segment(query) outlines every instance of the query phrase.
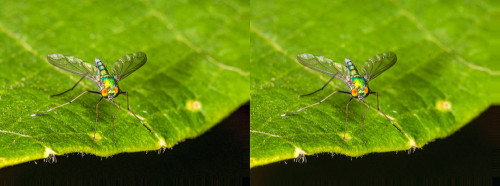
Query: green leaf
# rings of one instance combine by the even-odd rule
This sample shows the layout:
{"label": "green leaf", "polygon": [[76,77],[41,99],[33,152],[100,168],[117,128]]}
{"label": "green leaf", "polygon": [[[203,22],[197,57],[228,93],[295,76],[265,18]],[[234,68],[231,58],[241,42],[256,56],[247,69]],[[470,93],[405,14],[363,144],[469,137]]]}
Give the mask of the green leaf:
{"label": "green leaf", "polygon": [[[353,157],[375,152],[398,151],[421,147],[434,139],[447,137],[472,120],[493,103],[500,103],[500,90],[498,84],[500,73],[497,32],[492,28],[499,12],[487,2],[394,1],[283,1],[279,2],[252,1],[251,36],[251,90],[250,163],[251,167],[317,153],[339,153]],[[350,58],[360,71],[364,62],[373,56],[388,51],[396,52],[398,59],[396,64],[369,83],[371,89],[379,93],[380,107],[406,135],[401,133],[376,110],[377,100],[373,94],[364,99],[371,107],[366,115],[364,133],[367,143],[363,145],[363,115],[367,107],[354,99],[349,106],[349,117],[347,127],[347,139],[343,141],[347,102],[350,96],[343,94],[335,94],[321,104],[304,110],[294,115],[283,117],[279,116],[320,101],[335,90],[348,90],[340,80],[335,80],[322,91],[311,96],[299,98],[299,95],[310,93],[322,87],[331,77],[301,66],[296,60],[297,55],[303,53],[322,55],[342,64],[345,57]]]}
{"label": "green leaf", "polygon": [[[7,166],[51,156],[75,152],[91,153],[100,156],[109,156],[117,153],[142,151],[169,148],[186,139],[197,137],[212,127],[249,99],[249,78],[248,63],[243,63],[249,60],[249,42],[248,38],[249,6],[247,1],[216,2],[212,1],[155,1],[142,0],[125,2],[95,1],[36,1],[22,2],[12,1],[0,3],[0,78],[0,167]],[[113,145],[113,133],[112,120],[116,107],[108,101],[102,101],[99,105],[99,118],[97,126],[97,141],[93,143],[94,126],[96,118],[95,108],[99,95],[85,94],[71,104],[61,107],[41,116],[33,117],[29,116],[67,102],[86,90],[98,90],[92,81],[84,80],[73,90],[61,96],[49,98],[48,96],[62,92],[72,87],[81,77],[51,66],[46,59],[47,54],[58,53],[74,56],[93,64],[94,58],[99,57],[110,70],[114,62],[122,56],[139,51],[146,52],[148,60],[144,66],[119,83],[121,89],[129,93],[130,107],[156,135],[148,131],[126,108],[127,101],[124,95],[114,99],[121,107],[115,118],[115,135],[117,143]]]}

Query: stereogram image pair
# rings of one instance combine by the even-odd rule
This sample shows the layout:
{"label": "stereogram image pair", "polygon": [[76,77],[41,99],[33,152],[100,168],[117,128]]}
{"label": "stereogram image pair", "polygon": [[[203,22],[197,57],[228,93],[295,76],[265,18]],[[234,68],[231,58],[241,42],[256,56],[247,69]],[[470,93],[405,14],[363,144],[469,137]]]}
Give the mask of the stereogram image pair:
{"label": "stereogram image pair", "polygon": [[493,2],[376,1],[169,1],[139,0],[126,2],[92,1],[46,2],[30,1],[1,3],[0,18],[0,72],[0,180],[9,185],[41,183],[50,184],[61,180],[68,184],[100,184],[111,183],[177,185],[329,185],[413,184],[474,182],[480,185],[492,185],[500,181],[493,165],[498,150],[496,106],[500,99],[496,84],[500,70],[493,51],[497,44],[492,29],[496,7]]}

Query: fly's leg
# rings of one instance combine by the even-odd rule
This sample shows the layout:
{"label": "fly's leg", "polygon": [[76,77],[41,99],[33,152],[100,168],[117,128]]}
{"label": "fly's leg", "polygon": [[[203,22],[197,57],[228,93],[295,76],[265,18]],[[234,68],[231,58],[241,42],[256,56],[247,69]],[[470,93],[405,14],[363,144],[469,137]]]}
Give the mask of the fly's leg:
{"label": "fly's leg", "polygon": [[369,110],[370,106],[362,100],[360,101],[365,104],[367,106],[367,110],[366,108],[365,113],[363,117],[363,126],[362,124],[363,128],[363,141],[366,146],[366,143],[364,131],[365,118],[368,110]]}
{"label": "fly's leg", "polygon": [[377,101],[378,111],[383,114],[385,118],[389,120],[394,127],[403,134],[405,134],[405,132],[404,132],[395,125],[392,121],[392,120],[387,117],[386,114],[381,111],[379,105],[378,92],[371,92],[374,93],[377,95]]}
{"label": "fly's leg", "polygon": [[72,90],[85,78],[87,74],[84,74],[86,75],[82,75],[84,76],[71,88],[61,93],[53,95],[48,96],[50,97],[53,97],[61,95],[66,93],[67,92],[71,91]]}
{"label": "fly's leg", "polygon": [[[377,96],[377,105],[378,111],[380,111],[379,100],[378,96],[378,92],[372,92],[370,93],[375,93]],[[384,115],[385,115],[385,114],[384,113]]]}
{"label": "fly's leg", "polygon": [[95,127],[93,139],[93,142],[95,142],[95,137],[97,128],[98,116],[98,106],[101,101],[103,98],[102,96],[97,103],[96,106],[96,118]]}
{"label": "fly's leg", "polygon": [[120,107],[119,105],[112,100],[110,101],[114,104],[116,104],[114,105],[118,107],[117,108],[113,116],[113,121],[112,119],[113,127],[113,141],[116,146],[115,135],[115,125],[113,124],[115,124],[114,120],[115,122],[115,117]]}
{"label": "fly's leg", "polygon": [[346,105],[346,118],[345,127],[343,140],[345,141],[345,136],[347,128],[348,114],[348,106],[351,101],[352,101],[353,97],[351,97]]}
{"label": "fly's leg", "polygon": [[60,105],[49,109],[47,111],[40,113],[30,115],[33,116],[31,117],[42,115],[47,113],[60,107],[67,105],[71,103],[77,99],[81,96],[86,93],[89,93],[100,94],[99,92],[89,91],[88,90],[83,92],[82,93],[70,101],[66,103]]}
{"label": "fly's leg", "polygon": [[335,91],[320,101],[318,102],[305,107],[301,108],[294,112],[286,114],[282,114],[281,116],[287,116],[295,114],[298,112],[310,107],[320,104],[330,97],[331,96],[336,93],[339,92],[347,94],[351,94],[350,93],[342,91]]}
{"label": "fly's leg", "polygon": [[129,103],[128,92],[119,92],[121,93],[125,93],[127,96],[127,110],[133,114],[141,123],[141,124],[153,134],[155,134],[154,131],[153,131],[143,123],[141,119],[139,119],[139,118],[134,112],[130,110]]}
{"label": "fly's leg", "polygon": [[324,89],[335,77],[334,75],[323,87],[313,92],[308,94],[298,96],[301,97],[308,96],[316,93]]}

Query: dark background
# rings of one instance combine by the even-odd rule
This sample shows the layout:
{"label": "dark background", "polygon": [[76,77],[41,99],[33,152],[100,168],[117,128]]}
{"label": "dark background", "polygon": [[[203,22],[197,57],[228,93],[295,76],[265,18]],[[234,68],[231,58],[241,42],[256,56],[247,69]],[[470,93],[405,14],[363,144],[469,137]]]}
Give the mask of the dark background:
{"label": "dark background", "polygon": [[167,149],[163,152],[156,151],[118,154],[107,158],[103,158],[88,154],[84,156],[76,153],[65,156],[57,156],[57,163],[49,163],[39,160],[0,169],[0,185],[101,185],[105,184],[152,185],[249,185],[249,107],[247,103],[204,134],[194,139],[189,139],[176,145],[171,149]]}
{"label": "dark background", "polygon": [[406,151],[368,154],[357,158],[352,158],[340,154],[332,155],[327,153],[310,156],[306,156],[306,163],[301,163],[290,160],[279,162],[264,166],[256,167],[251,169],[251,185],[500,185],[500,106],[492,106],[477,118],[449,137],[431,142],[420,149]]}

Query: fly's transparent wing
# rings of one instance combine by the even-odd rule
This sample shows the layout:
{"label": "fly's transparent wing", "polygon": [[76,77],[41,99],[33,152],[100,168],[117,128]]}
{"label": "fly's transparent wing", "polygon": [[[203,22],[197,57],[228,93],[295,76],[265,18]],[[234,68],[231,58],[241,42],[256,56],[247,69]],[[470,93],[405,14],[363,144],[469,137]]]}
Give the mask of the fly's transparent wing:
{"label": "fly's transparent wing", "polygon": [[387,53],[378,54],[366,61],[362,67],[362,72],[364,76],[364,77],[367,82],[375,78],[383,72],[385,71],[395,64],[397,60],[396,54],[392,52],[385,52]]}
{"label": "fly's transparent wing", "polygon": [[142,52],[137,52],[135,53],[129,54],[122,57],[115,62],[111,70],[112,73],[116,81],[119,81],[123,79],[144,65],[147,60],[146,54]]}
{"label": "fly's transparent wing", "polygon": [[297,58],[298,62],[307,67],[335,78],[342,80],[347,86],[352,87],[352,84],[349,77],[349,72],[347,68],[343,65],[339,63],[333,62],[333,60],[326,58],[322,56],[315,56],[311,54],[304,53],[297,56]]}
{"label": "fly's transparent wing", "polygon": [[47,58],[48,62],[53,65],[57,67],[75,74],[82,76],[95,82],[99,82],[98,70],[95,66],[89,63],[87,63],[82,60],[72,56],[65,56],[61,54],[51,54],[47,56]]}

